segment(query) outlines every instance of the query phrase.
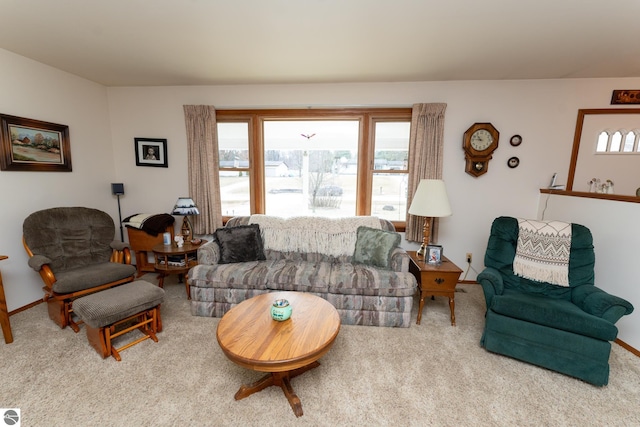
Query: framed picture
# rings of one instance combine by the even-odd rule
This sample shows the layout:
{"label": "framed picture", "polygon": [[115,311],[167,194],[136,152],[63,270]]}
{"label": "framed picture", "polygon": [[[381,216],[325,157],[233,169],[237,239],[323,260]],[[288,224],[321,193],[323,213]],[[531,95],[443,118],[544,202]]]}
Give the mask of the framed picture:
{"label": "framed picture", "polygon": [[71,172],[72,168],[68,126],[30,119],[0,114],[0,170],[7,171],[24,171]]}
{"label": "framed picture", "polygon": [[441,264],[442,260],[442,245],[427,245],[426,256],[427,263],[437,265]]}
{"label": "framed picture", "polygon": [[168,167],[167,154],[167,139],[141,138],[135,138],[135,144],[136,166]]}

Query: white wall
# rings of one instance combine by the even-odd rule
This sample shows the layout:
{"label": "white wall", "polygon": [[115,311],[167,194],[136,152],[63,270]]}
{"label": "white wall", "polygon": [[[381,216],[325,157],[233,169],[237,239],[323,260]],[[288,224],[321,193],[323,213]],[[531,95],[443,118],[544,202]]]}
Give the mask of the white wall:
{"label": "white wall", "polygon": [[[443,245],[445,255],[465,270],[465,252],[474,253],[473,269],[467,278],[474,279],[476,270],[480,272],[491,222],[498,215],[535,217],[538,211],[539,189],[547,186],[553,172],[558,172],[558,184],[566,181],[577,112],[581,108],[608,108],[612,90],[640,86],[640,79],[602,79],[434,82],[303,85],[263,85],[184,87],[132,87],[106,88],[0,50],[0,90],[0,112],[70,125],[74,171],[70,174],[54,173],[0,172],[0,184],[3,196],[11,188],[13,202],[5,196],[0,216],[0,253],[12,257],[0,264],[5,279],[9,308],[15,309],[39,298],[40,279],[28,269],[20,241],[22,220],[33,210],[47,206],[81,204],[102,208],[117,218],[116,200],[109,192],[109,182],[124,182],[126,193],[122,200],[122,214],[169,212],[178,196],[188,195],[186,143],[183,104],[210,104],[220,108],[337,107],[408,106],[420,102],[444,102],[448,104],[445,122],[444,174],[454,215],[441,220],[439,243]],[[475,122],[491,122],[500,132],[500,144],[485,176],[474,178],[464,172],[462,134]],[[169,168],[140,167],[135,165],[134,137],[167,138]],[[521,163],[517,169],[509,169],[505,163],[510,156],[519,156]],[[523,144],[516,148],[509,145],[509,138],[515,134],[523,135]],[[632,295],[631,301],[640,308],[640,298]],[[627,330],[621,330],[621,339],[634,342],[625,336]]]}
{"label": "white wall", "polygon": [[[440,243],[444,245],[446,255],[460,265],[464,265],[466,252],[474,253],[474,268],[480,269],[491,220],[497,215],[534,216],[536,212],[539,188],[546,187],[553,173],[558,171],[558,184],[566,181],[577,112],[581,108],[607,107],[613,88],[637,85],[640,79],[582,80],[444,82],[313,85],[220,86],[215,87],[109,88],[108,92],[118,180],[125,182],[127,194],[123,200],[124,211],[128,213],[170,210],[177,196],[188,194],[186,169],[187,159],[182,104],[211,104],[220,109],[229,108],[359,106],[409,106],[417,102],[446,102],[444,172],[454,215],[441,221]],[[490,163],[488,173],[478,179],[464,173],[464,157],[462,149],[462,135],[471,124],[485,121],[492,122],[501,133],[500,145]],[[133,155],[133,138],[142,137],[168,138],[169,168],[136,167]],[[510,146],[508,139],[515,133],[522,135],[524,142],[518,148]],[[521,161],[519,168],[509,169],[505,163],[510,156],[518,156]]]}
{"label": "white wall", "polygon": [[10,258],[0,262],[8,307],[10,311],[42,298],[42,282],[38,274],[27,266],[27,256],[22,244],[22,224],[25,217],[36,210],[58,206],[88,206],[104,210],[117,219],[117,203],[110,191],[110,183],[114,182],[115,174],[106,89],[102,86],[0,49],[0,113],[68,125],[70,137],[72,172],[34,172],[0,171],[0,192],[1,196],[0,221],[0,253]]}
{"label": "white wall", "polygon": [[638,273],[638,243],[640,236],[640,204],[606,200],[544,194],[540,194],[538,218],[551,219],[579,223],[588,227],[593,234],[596,259],[595,284],[612,294],[626,299],[634,305],[635,309],[631,315],[625,316],[616,324],[619,329],[619,338],[635,348],[640,350],[640,279]]}

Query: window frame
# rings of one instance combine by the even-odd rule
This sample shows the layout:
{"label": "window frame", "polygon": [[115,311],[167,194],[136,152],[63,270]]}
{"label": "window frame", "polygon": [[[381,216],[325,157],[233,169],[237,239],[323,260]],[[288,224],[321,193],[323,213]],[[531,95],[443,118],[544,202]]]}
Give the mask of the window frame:
{"label": "window frame", "polygon": [[[263,123],[270,120],[359,120],[360,126],[358,148],[358,162],[356,208],[355,215],[371,215],[373,173],[381,171],[374,169],[375,137],[375,122],[411,122],[412,108],[403,107],[396,108],[292,109],[221,109],[216,111],[216,119],[217,123],[234,122],[248,122],[249,154],[250,209],[252,214],[264,214],[266,209],[265,195],[265,177]],[[407,221],[392,221],[397,231],[404,231]],[[247,168],[220,168],[221,171],[247,171]],[[408,174],[408,170],[383,172]],[[225,223],[230,217],[222,216]]]}

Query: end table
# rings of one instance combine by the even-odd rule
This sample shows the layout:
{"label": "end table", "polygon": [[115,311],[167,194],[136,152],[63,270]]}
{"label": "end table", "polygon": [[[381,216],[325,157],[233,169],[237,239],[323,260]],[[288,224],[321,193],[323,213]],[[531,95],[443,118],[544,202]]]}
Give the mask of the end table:
{"label": "end table", "polygon": [[[155,260],[154,267],[156,272],[160,273],[159,287],[163,289],[164,277],[170,274],[179,274],[181,278],[185,274],[194,266],[198,264],[197,259],[197,251],[200,246],[208,241],[203,239],[200,243],[196,245],[186,241],[182,247],[177,247],[177,244],[165,245],[162,243],[156,245],[152,248]],[[186,289],[187,298],[191,300],[189,285],[185,277],[184,281]]]}
{"label": "end table", "polygon": [[411,259],[410,270],[416,278],[418,283],[420,294],[419,309],[416,323],[420,325],[425,298],[429,296],[445,296],[449,298],[451,325],[455,327],[455,288],[462,270],[447,258],[443,256],[442,261],[440,265],[426,263],[424,259],[417,256],[416,251],[407,251]]}

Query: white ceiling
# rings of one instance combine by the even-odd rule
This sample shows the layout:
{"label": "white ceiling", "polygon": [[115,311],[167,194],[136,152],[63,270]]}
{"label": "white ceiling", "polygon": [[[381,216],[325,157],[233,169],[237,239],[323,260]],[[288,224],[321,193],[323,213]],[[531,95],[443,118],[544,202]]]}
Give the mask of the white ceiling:
{"label": "white ceiling", "polygon": [[147,86],[242,84],[532,79],[611,77],[640,77],[640,0],[200,0],[0,0],[0,48],[108,86]]}

